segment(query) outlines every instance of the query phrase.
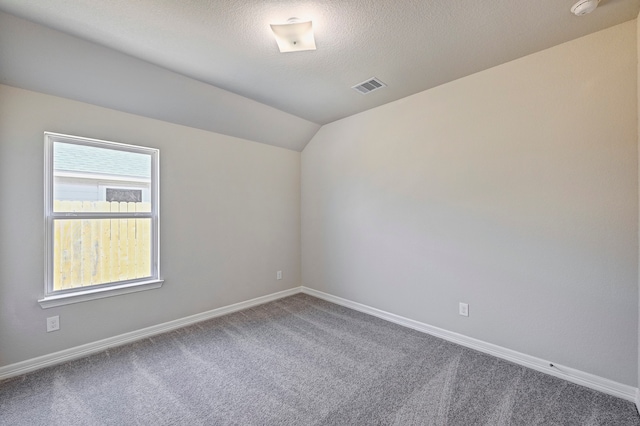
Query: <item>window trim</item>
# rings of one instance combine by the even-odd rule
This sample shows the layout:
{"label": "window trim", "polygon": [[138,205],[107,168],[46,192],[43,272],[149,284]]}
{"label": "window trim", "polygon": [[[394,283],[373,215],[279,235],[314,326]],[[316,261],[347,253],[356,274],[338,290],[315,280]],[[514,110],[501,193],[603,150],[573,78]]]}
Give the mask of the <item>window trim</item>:
{"label": "window trim", "polygon": [[[45,151],[44,156],[45,168],[44,182],[45,260],[44,295],[38,302],[42,308],[46,308],[157,288],[161,287],[163,283],[160,273],[159,184],[159,150],[157,149],[102,140],[48,132],[44,132]],[[53,291],[54,220],[64,219],[123,219],[132,218],[151,218],[151,276],[137,279],[113,282],[73,289]],[[111,149],[151,155],[151,179],[150,188],[151,212],[115,212],[111,213],[93,212],[53,212],[54,183],[53,146],[57,142]]]}

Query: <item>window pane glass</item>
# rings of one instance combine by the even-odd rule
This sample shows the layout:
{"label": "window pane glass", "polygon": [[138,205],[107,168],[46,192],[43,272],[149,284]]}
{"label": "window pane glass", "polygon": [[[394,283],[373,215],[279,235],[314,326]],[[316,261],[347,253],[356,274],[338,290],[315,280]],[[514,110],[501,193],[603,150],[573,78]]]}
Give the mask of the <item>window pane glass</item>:
{"label": "window pane glass", "polygon": [[[56,291],[120,281],[151,277],[151,218],[140,219],[59,219],[54,221],[53,291]],[[107,204],[119,204],[119,208],[127,208],[138,203],[114,203]]]}
{"label": "window pane glass", "polygon": [[[92,146],[72,144],[60,142],[53,142],[53,188],[54,204],[53,208],[55,212],[100,211],[110,211],[102,210],[104,206],[96,206],[100,202],[150,202],[151,167],[152,161],[151,155]],[[93,203],[92,207],[84,203]],[[93,210],[84,210],[91,207]]]}

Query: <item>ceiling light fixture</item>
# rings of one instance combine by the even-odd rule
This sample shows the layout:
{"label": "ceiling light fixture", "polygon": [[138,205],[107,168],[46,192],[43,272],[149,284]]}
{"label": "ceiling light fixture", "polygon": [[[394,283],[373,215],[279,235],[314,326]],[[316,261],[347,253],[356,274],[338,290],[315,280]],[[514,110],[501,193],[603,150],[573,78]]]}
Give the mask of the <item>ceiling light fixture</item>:
{"label": "ceiling light fixture", "polygon": [[580,0],[571,7],[571,12],[577,16],[582,16],[590,13],[594,11],[598,6],[600,0]]}
{"label": "ceiling light fixture", "polygon": [[296,18],[289,18],[285,24],[272,24],[270,25],[281,53],[301,51],[312,50],[316,50],[316,48],[311,20],[303,22]]}

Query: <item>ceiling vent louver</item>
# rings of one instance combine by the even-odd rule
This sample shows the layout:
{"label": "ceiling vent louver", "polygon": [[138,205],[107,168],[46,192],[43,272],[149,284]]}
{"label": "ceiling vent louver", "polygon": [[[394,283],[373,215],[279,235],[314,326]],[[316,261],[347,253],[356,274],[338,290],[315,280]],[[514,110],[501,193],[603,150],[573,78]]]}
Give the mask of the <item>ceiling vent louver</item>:
{"label": "ceiling vent louver", "polygon": [[351,88],[355,90],[361,94],[365,95],[370,93],[376,90],[386,87],[386,84],[374,77],[356,85]]}

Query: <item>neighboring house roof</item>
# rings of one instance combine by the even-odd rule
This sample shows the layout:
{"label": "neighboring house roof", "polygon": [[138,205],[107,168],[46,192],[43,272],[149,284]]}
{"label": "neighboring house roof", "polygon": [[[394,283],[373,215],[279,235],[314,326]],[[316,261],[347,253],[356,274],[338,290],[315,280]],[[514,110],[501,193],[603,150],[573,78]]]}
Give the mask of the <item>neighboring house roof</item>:
{"label": "neighboring house roof", "polygon": [[56,142],[54,150],[54,171],[60,171],[134,177],[146,178],[150,178],[151,174],[151,159],[149,155],[88,146]]}

